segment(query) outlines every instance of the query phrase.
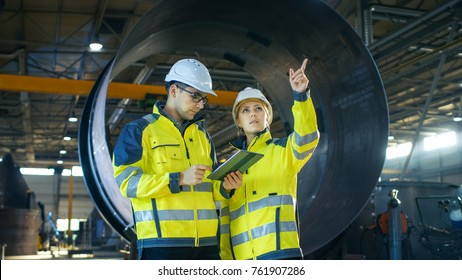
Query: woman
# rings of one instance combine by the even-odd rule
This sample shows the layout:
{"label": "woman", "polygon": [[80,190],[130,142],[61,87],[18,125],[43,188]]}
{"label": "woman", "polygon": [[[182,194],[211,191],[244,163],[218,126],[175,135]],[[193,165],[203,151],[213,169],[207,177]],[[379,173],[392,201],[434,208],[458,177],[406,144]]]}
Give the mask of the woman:
{"label": "woman", "polygon": [[296,71],[289,69],[289,78],[294,98],[294,104],[292,108],[294,120],[294,131],[287,137],[279,139],[272,139],[269,129],[273,116],[272,107],[263,94],[257,89],[247,88],[240,92],[235,101],[232,112],[234,121],[239,130],[240,137],[231,143],[234,147],[264,154],[263,158],[245,172],[243,176],[241,187],[235,190],[222,212],[221,241],[221,259],[302,259],[303,255],[299,243],[299,233],[296,212],[297,174],[310,158],[319,140],[315,110],[308,89],[309,81],[304,72],[308,60],[305,59],[300,69]]}

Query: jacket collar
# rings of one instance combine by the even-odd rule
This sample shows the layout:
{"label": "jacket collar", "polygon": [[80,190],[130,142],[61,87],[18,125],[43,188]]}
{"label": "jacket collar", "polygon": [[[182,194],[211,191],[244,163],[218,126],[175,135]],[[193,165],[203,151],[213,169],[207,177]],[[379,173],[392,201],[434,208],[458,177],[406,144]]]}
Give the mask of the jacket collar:
{"label": "jacket collar", "polygon": [[[176,125],[180,125],[177,121],[164,111],[165,106],[166,102],[164,101],[157,101],[154,105],[151,111],[155,114],[161,115],[165,117],[170,120],[170,121]],[[200,112],[195,115],[193,119],[189,121],[185,121],[183,126],[188,126],[189,124],[204,120],[204,113],[202,109]]]}
{"label": "jacket collar", "polygon": [[153,109],[153,114],[161,115],[163,116],[172,122],[178,129],[183,130],[190,125],[197,122],[201,122],[205,120],[204,116],[205,114],[202,109],[199,113],[198,112],[192,120],[185,121],[182,125],[174,119],[174,118],[167,114],[164,110],[166,103],[165,101],[158,101],[154,104]]}
{"label": "jacket collar", "polygon": [[250,145],[250,147],[246,147],[247,143],[246,145],[247,140],[245,135],[239,137],[235,139],[230,142],[231,145],[238,149],[246,149],[246,150],[250,148],[254,149],[267,144],[268,140],[271,140],[272,138],[270,131],[266,128],[260,132],[252,141]]}

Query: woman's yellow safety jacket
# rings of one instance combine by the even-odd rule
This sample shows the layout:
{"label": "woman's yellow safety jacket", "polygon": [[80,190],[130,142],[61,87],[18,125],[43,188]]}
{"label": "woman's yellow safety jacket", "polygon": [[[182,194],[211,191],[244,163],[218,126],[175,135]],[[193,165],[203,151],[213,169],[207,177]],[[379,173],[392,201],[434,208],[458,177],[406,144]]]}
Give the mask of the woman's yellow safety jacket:
{"label": "woman's yellow safety jacket", "polygon": [[220,181],[212,181],[206,178],[210,172],[205,173],[204,182],[198,185],[184,186],[179,186],[179,174],[193,165],[198,164],[208,165],[212,167],[216,164],[215,150],[210,137],[203,127],[203,119],[194,120],[181,126],[168,117],[162,109],[165,104],[158,102],[154,105],[153,113],[148,115],[125,126],[118,139],[113,158],[114,175],[123,196],[131,199],[139,252],[144,248],[153,247],[192,247],[218,245],[218,218],[215,200],[221,200],[229,197],[222,186]]}
{"label": "woman's yellow safety jacket", "polygon": [[[287,137],[279,139],[273,139],[269,131],[265,130],[255,137],[247,149],[251,151],[264,154],[264,157],[251,167],[244,173],[241,187],[236,190],[230,199],[223,203],[221,218],[221,259],[279,259],[303,257],[299,243],[299,227],[296,215],[297,174],[312,156],[313,152],[319,141],[319,135],[315,110],[309,93],[299,93],[294,91],[295,100],[292,109],[294,120],[294,131]],[[246,138],[242,137],[231,143],[236,148],[245,149]]]}

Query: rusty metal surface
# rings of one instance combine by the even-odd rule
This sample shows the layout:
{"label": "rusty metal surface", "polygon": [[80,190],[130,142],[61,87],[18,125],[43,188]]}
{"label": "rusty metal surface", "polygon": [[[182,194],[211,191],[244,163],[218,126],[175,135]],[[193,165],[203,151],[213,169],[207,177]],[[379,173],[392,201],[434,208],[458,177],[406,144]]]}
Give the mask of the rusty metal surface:
{"label": "rusty metal surface", "polygon": [[15,208],[28,209],[35,208],[35,195],[29,187],[26,182],[20,171],[19,166],[16,165],[14,160],[11,154],[6,154],[0,163],[0,208]]}
{"label": "rusty metal surface", "polygon": [[5,256],[28,255],[33,255],[37,254],[38,246],[39,210],[18,209],[9,208],[7,209],[0,209],[0,241],[1,245],[6,244],[5,251]]}

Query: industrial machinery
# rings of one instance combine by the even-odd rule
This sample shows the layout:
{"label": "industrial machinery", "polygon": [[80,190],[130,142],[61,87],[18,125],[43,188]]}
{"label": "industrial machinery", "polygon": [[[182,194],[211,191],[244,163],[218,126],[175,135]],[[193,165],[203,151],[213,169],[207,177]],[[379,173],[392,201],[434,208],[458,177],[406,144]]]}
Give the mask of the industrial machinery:
{"label": "industrial machinery", "polygon": [[[462,187],[450,184],[433,182],[417,182],[397,181],[395,182],[380,182],[376,186],[364,208],[355,220],[345,232],[345,242],[347,250],[350,254],[362,255],[365,259],[416,259],[420,260],[431,259],[462,259],[462,216],[461,207]],[[397,201],[399,191],[399,204]]]}
{"label": "industrial machinery", "polygon": [[0,242],[2,246],[2,257],[5,255],[9,256],[14,255],[32,255],[36,254],[38,249],[39,211],[36,204],[35,197],[35,193],[31,191],[15,163],[11,154],[6,154],[0,164]]}

